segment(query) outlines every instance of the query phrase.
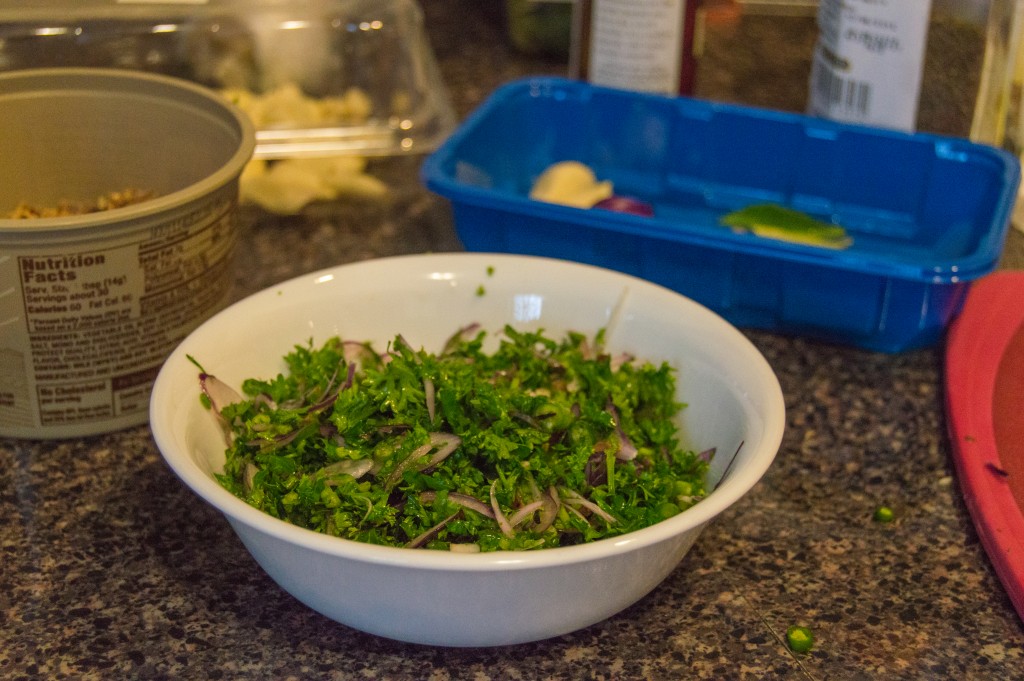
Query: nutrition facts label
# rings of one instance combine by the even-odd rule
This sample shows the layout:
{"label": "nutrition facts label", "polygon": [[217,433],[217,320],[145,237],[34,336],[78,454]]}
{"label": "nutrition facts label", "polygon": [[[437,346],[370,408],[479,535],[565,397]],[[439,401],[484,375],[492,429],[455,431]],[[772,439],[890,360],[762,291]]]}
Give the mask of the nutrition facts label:
{"label": "nutrition facts label", "polygon": [[233,201],[221,200],[206,205],[173,222],[149,229],[122,243],[90,249],[16,253],[0,257],[0,434],[36,426],[55,426],[139,415],[144,421],[153,380],[166,356],[196,325],[219,309],[227,299],[231,282],[229,262],[234,246]]}

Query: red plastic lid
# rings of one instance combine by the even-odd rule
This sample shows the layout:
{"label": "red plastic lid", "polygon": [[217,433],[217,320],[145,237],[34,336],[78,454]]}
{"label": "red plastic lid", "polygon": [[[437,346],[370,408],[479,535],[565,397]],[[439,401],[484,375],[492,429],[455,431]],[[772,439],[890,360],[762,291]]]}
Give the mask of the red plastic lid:
{"label": "red plastic lid", "polygon": [[1024,455],[1024,272],[1003,270],[977,280],[971,288],[962,313],[950,326],[946,350],[946,408],[953,455],[966,503],[980,538],[1019,616],[1024,619]]}

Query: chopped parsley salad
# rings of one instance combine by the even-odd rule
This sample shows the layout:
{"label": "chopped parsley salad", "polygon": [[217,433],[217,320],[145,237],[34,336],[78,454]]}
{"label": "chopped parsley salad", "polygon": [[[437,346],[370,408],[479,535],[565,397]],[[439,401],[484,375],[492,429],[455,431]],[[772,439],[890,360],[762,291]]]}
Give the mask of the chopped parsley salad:
{"label": "chopped parsley salad", "polygon": [[399,335],[382,352],[367,343],[331,338],[319,346],[297,346],[284,357],[287,371],[269,379],[245,379],[240,395],[199,366],[203,401],[221,420],[229,441],[220,484],[247,503],[279,519],[326,534],[379,545],[471,552],[568,546],[623,534],[652,525],[690,507],[705,495],[705,477],[713,452],[685,451],[678,442],[674,418],[683,406],[676,401],[674,368],[605,352],[602,331],[592,338],[571,331],[560,340],[506,326],[493,353],[483,350],[487,333],[474,326],[458,330],[437,355],[416,349]]}

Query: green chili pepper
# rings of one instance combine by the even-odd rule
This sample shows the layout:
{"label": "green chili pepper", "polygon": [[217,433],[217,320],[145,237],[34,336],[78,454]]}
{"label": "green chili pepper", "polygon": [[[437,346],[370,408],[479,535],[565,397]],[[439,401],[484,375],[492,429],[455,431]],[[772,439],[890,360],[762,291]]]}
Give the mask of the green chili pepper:
{"label": "green chili pepper", "polygon": [[815,642],[813,632],[807,627],[796,625],[791,625],[786,632],[786,640],[789,647],[792,651],[799,653],[805,653],[811,650]]}
{"label": "green chili pepper", "polygon": [[886,506],[880,506],[873,512],[873,521],[880,523],[889,523],[895,521],[895,515],[892,509]]}
{"label": "green chili pepper", "polygon": [[844,249],[852,245],[852,240],[843,227],[818,220],[805,213],[775,204],[755,204],[730,213],[721,218],[721,223],[734,229],[749,232],[763,237],[835,249]]}

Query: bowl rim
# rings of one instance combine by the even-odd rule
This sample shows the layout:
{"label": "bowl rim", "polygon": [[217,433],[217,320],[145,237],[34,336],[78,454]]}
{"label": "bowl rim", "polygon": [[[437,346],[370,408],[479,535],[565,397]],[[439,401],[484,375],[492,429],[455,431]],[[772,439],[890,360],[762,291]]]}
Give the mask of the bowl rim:
{"label": "bowl rim", "polygon": [[[540,256],[457,252],[403,255],[373,259],[329,267],[276,284],[241,299],[208,320],[185,339],[166,360],[155,381],[150,406],[150,423],[154,440],[167,465],[196,494],[223,514],[238,533],[237,522],[261,534],[322,554],[361,563],[439,571],[480,572],[532,569],[572,565],[623,554],[671,539],[690,530],[700,529],[749,492],[768,470],[781,445],[785,424],[785,402],[778,378],[763,355],[745,335],[716,313],[683,295],[646,280],[596,266]],[[704,499],[679,514],[651,526],[613,537],[573,546],[548,548],[529,551],[498,551],[467,554],[374,545],[319,533],[276,518],[240,500],[205,473],[185,451],[176,429],[184,425],[189,406],[169,389],[176,366],[186,355],[185,347],[193,334],[202,333],[242,307],[259,304],[262,297],[279,297],[283,290],[308,287],[310,283],[344,270],[348,272],[400,262],[409,267],[453,260],[463,263],[478,261],[481,267],[526,261],[545,262],[553,267],[595,270],[661,296],[668,295],[705,317],[704,321],[716,325],[749,360],[755,374],[750,381],[763,386],[763,434],[746,467],[731,470]]]}

